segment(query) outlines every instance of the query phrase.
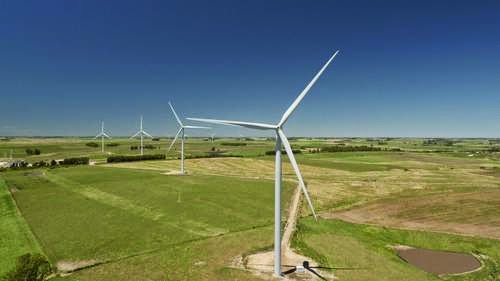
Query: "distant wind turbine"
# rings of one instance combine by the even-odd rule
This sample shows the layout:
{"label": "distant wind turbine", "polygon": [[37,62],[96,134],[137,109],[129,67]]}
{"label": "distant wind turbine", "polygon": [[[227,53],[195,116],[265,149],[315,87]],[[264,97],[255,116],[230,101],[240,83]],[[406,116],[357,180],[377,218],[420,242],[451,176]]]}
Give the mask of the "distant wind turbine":
{"label": "distant wind turbine", "polygon": [[152,136],[143,129],[143,117],[141,114],[140,119],[140,128],[138,132],[131,137],[131,139],[136,137],[139,136],[140,136],[141,143],[140,148],[140,155],[142,156],[144,153],[143,148],[144,150],[144,136],[146,136],[150,138],[154,138]]}
{"label": "distant wind turbine", "polygon": [[102,120],[101,125],[101,129],[100,133],[93,139],[101,138],[101,150],[103,154],[104,152],[104,138],[112,139],[111,138],[111,137],[105,133],[104,127],[104,123]]}
{"label": "distant wind turbine", "polygon": [[184,157],[185,159],[184,153],[185,131],[185,129],[212,129],[209,127],[192,126],[184,125],[174,109],[170,101],[169,103],[168,103],[175,118],[179,126],[179,128],[175,137],[169,147],[167,151],[167,155],[168,154],[178,138],[180,134],[181,136],[181,169],[180,173],[183,174],[185,173],[184,162]]}
{"label": "distant wind turbine", "polygon": [[281,155],[281,147],[283,146],[299,181],[299,185],[303,192],[314,217],[316,219],[317,217],[307,189],[295,158],[290,144],[283,130],[283,126],[296,109],[303,99],[308,93],[325,70],[337,55],[339,51],[336,51],[314,77],[285,112],[278,124],[270,124],[223,120],[194,118],[186,118],[189,120],[198,121],[207,123],[246,127],[247,128],[262,130],[273,130],[276,134],[275,159],[275,236],[274,249],[275,253],[274,268],[274,274],[281,277],[281,186],[282,178]]}

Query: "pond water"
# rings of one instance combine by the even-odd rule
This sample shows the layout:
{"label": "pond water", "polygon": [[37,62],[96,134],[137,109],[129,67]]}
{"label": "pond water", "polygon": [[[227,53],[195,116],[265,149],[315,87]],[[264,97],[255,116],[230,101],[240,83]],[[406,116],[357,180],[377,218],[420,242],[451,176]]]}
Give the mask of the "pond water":
{"label": "pond water", "polygon": [[397,251],[399,257],[408,263],[413,265],[425,271],[440,275],[443,274],[455,274],[473,271],[481,267],[481,264],[477,258],[470,254],[441,251],[422,249],[411,248],[409,249],[401,249]]}

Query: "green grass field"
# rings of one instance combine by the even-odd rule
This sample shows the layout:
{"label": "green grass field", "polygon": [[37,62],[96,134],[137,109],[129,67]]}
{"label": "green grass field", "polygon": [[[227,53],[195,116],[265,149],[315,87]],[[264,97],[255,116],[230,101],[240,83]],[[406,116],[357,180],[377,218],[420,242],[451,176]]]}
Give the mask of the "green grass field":
{"label": "green grass field", "polygon": [[[122,258],[139,253],[157,250],[163,247],[249,229],[271,225],[273,210],[273,183],[269,181],[237,180],[228,181],[221,177],[194,176],[188,177],[168,176],[148,171],[139,171],[93,167],[80,167],[47,170],[11,172],[4,175],[9,187],[19,190],[13,194],[21,211],[38,238],[45,252],[53,262],[90,260],[105,261]],[[290,184],[286,186],[285,194],[289,193]]]}
{"label": "green grass field", "polygon": [[403,262],[396,256],[395,251],[391,246],[402,245],[430,249],[472,253],[482,257],[481,260],[484,266],[483,270],[460,276],[447,276],[445,280],[497,280],[500,276],[499,268],[500,264],[500,242],[497,240],[467,237],[446,234],[417,231],[398,230],[372,226],[352,224],[337,220],[322,220],[315,222],[309,218],[301,221],[296,239],[294,241],[295,247],[305,254],[323,262],[326,267],[337,268],[336,275],[341,280],[409,280],[441,280],[437,276],[422,271]]}
{"label": "green grass field", "polygon": [[28,225],[17,209],[16,205],[11,196],[7,186],[2,178],[0,178],[0,256],[2,257],[0,260],[0,276],[2,275],[14,266],[16,257],[26,253],[40,253],[41,251],[37,241],[30,230]]}
{"label": "green grass field", "polygon": [[[31,162],[87,155],[99,163],[94,166],[67,167],[0,172],[1,209],[0,226],[1,273],[13,267],[15,257],[26,252],[43,252],[53,264],[67,269],[90,266],[69,276],[53,280],[256,280],[256,275],[230,266],[237,257],[272,247],[274,158],[264,153],[274,147],[272,141],[246,139],[244,146],[228,146],[221,143],[241,141],[228,139],[212,142],[201,139],[189,139],[186,148],[188,156],[205,156],[214,148],[224,155],[239,157],[190,159],[185,162],[189,176],[165,175],[180,168],[175,151],[171,153],[169,160],[106,164],[99,148],[92,148],[85,145],[90,139],[12,139],[0,142],[0,158],[14,148],[14,156]],[[489,151],[492,145],[485,140],[454,140],[453,145],[425,144],[420,139],[389,139],[384,141],[365,139],[297,139],[292,141],[293,148],[302,150],[297,158],[321,219],[316,223],[306,216],[310,213],[303,204],[301,221],[293,243],[300,251],[331,267],[349,268],[334,271],[340,280],[440,280],[437,276],[423,272],[401,261],[388,246],[398,244],[435,249],[470,252],[484,256],[485,267],[479,272],[444,279],[451,280],[495,280],[499,278],[500,258],[500,153]],[[390,149],[399,148],[404,151],[313,153],[308,150],[339,144],[346,146],[366,145]],[[285,183],[283,205],[287,205],[297,180],[285,157],[283,171]],[[121,145],[106,149],[113,154],[138,154],[128,148],[138,142],[126,139],[113,139]],[[147,142],[161,147],[146,153],[164,153],[168,140],[164,139],[158,142]],[[37,147],[43,152],[37,156],[26,156],[25,149]]]}

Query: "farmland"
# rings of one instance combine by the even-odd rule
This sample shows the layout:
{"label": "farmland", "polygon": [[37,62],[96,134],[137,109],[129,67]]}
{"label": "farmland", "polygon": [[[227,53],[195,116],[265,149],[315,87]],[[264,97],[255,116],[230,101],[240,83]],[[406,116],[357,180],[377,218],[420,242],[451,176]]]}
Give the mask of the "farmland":
{"label": "farmland", "polygon": [[[14,258],[24,252],[42,252],[62,271],[78,270],[63,280],[255,280],[256,276],[234,265],[237,257],[272,248],[273,218],[274,158],[264,153],[273,149],[273,142],[264,139],[254,140],[217,139],[214,143],[203,139],[189,139],[186,146],[188,177],[168,174],[179,169],[178,151],[171,152],[166,160],[105,164],[106,155],[138,154],[129,148],[138,141],[118,138],[112,141],[120,145],[106,148],[107,154],[86,145],[91,139],[70,138],[38,139],[13,139],[0,142],[0,157],[14,151],[12,156],[32,162],[88,155],[97,165],[4,171],[0,175],[2,222],[1,237],[14,237],[1,241],[0,250],[9,258],[1,263],[0,274],[12,267]],[[301,151],[297,158],[320,217],[319,222],[313,222],[304,203],[292,245],[300,252],[333,269],[339,280],[379,280],[377,276],[387,276],[386,280],[439,280],[438,276],[423,272],[401,261],[389,246],[398,244],[426,248],[466,252],[483,256],[484,269],[464,276],[446,277],[452,280],[496,280],[500,263],[500,180],[500,155],[494,150],[499,146],[480,139],[455,139],[453,144],[412,139],[294,139],[291,146]],[[296,179],[288,162],[284,161],[283,171],[285,186],[282,199],[286,207],[296,185]],[[381,151],[319,152],[314,150],[330,146],[377,147]],[[169,139],[147,142],[159,148],[145,153],[164,153]],[[25,155],[26,148],[40,148],[41,155]]]}

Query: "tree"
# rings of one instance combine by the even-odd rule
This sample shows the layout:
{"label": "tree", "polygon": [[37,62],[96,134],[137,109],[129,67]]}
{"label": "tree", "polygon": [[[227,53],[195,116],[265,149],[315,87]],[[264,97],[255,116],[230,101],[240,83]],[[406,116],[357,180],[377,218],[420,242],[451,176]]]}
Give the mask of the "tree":
{"label": "tree", "polygon": [[32,254],[28,253],[17,258],[15,267],[12,271],[8,272],[4,275],[3,280],[8,281],[16,281],[20,280],[27,281],[43,281],[47,276],[51,274],[52,269],[50,264],[45,257],[39,254]]}

